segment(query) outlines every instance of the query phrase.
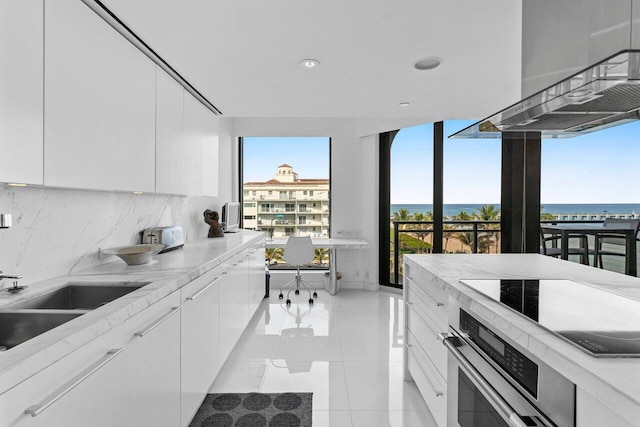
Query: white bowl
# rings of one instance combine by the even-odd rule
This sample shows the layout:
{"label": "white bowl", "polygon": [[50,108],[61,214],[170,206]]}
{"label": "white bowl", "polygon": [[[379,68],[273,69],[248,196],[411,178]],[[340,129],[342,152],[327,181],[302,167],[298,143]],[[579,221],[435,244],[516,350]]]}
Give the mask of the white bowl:
{"label": "white bowl", "polygon": [[115,255],[119,257],[129,265],[138,265],[150,263],[153,255],[155,255],[163,249],[164,249],[165,245],[159,244],[139,244],[137,245],[133,245],[109,248],[102,249],[102,253],[109,255]]}

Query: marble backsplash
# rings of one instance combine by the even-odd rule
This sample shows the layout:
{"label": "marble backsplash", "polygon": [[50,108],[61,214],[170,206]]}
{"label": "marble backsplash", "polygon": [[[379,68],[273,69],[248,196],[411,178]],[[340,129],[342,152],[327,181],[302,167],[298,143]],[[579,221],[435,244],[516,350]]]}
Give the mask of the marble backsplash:
{"label": "marble backsplash", "polygon": [[[20,283],[27,285],[43,280],[72,273],[107,262],[122,262],[114,256],[99,257],[99,248],[139,243],[139,232],[153,226],[179,225],[183,227],[187,241],[207,236],[209,226],[203,222],[203,210],[208,209],[220,211],[224,201],[213,197],[194,197],[154,194],[138,195],[127,193],[45,188],[39,187],[18,187],[0,186],[0,213],[12,213],[13,227],[0,230],[0,270],[8,274],[18,274],[24,276]],[[5,280],[5,287],[10,284]]]}

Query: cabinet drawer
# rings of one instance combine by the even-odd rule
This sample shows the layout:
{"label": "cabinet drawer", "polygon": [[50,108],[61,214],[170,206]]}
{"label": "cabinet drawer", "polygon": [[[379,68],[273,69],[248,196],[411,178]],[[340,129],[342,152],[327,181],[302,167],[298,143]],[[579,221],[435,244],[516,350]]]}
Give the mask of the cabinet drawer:
{"label": "cabinet drawer", "polygon": [[427,319],[423,319],[419,314],[411,308],[408,309],[408,328],[416,342],[437,369],[443,380],[446,384],[447,368],[447,351],[443,344],[438,334],[440,332],[445,332],[436,329]]}
{"label": "cabinet drawer", "polygon": [[418,311],[424,317],[422,318],[431,320],[434,325],[437,332],[443,332],[447,330],[448,322],[446,302],[447,298],[439,301],[435,300],[423,291],[416,283],[409,279],[407,279],[406,302],[408,306]]}
{"label": "cabinet drawer", "polygon": [[408,369],[429,409],[439,427],[446,427],[446,385],[442,383],[438,373],[435,370],[420,349],[411,344],[412,337],[409,332],[409,341],[407,351],[407,361]]}
{"label": "cabinet drawer", "polygon": [[407,263],[406,268],[407,268],[405,273],[407,278],[411,281],[432,300],[432,304],[436,305],[440,304],[445,305],[448,299],[446,292],[435,284],[436,277],[427,271],[411,263]]}

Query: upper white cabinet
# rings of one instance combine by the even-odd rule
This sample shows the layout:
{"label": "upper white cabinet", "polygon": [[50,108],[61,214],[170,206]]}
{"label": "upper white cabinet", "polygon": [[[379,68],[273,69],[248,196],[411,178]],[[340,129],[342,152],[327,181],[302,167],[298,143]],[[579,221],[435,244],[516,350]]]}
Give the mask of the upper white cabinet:
{"label": "upper white cabinet", "polygon": [[45,150],[44,185],[112,190],[127,190],[151,192],[155,190],[155,133],[156,67],[151,61],[79,0],[58,0],[45,3]]}
{"label": "upper white cabinet", "polygon": [[156,192],[200,196],[218,196],[218,118],[198,101],[173,79],[158,67],[157,74],[156,134]]}
{"label": "upper white cabinet", "polygon": [[43,0],[8,0],[0,2],[0,182],[16,182],[34,184],[43,184],[43,4]]}
{"label": "upper white cabinet", "polygon": [[187,194],[187,188],[184,177],[186,169],[185,159],[184,114],[184,88],[162,70],[158,68],[157,73],[156,131],[156,191],[160,193]]}
{"label": "upper white cabinet", "polygon": [[219,168],[219,120],[209,109],[204,109],[203,116],[203,123],[204,129],[202,153],[203,163],[202,167],[203,191],[203,196],[218,196]]}
{"label": "upper white cabinet", "polygon": [[217,196],[218,192],[218,118],[190,94],[185,93],[184,105],[185,159],[185,176],[188,195]]}

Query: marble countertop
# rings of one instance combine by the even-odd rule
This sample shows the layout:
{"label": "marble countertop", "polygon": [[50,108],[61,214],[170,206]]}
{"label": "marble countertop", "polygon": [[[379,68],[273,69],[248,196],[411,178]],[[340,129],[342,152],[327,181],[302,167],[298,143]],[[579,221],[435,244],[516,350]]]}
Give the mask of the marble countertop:
{"label": "marble countertop", "polygon": [[151,263],[131,267],[113,255],[113,261],[67,276],[54,278],[34,284],[21,293],[13,295],[6,293],[0,296],[0,309],[11,309],[12,304],[47,292],[70,283],[131,282],[143,282],[147,285],[103,306],[89,312],[6,351],[0,352],[0,394],[55,362],[100,335],[106,332],[210,270],[223,264],[241,251],[250,247],[264,245],[264,233],[244,230],[237,233],[225,234],[224,238],[195,240],[187,243],[182,248],[155,256]]}
{"label": "marble countertop", "polygon": [[524,348],[610,408],[634,425],[640,418],[640,358],[596,358],[591,356],[513,311],[459,282],[462,279],[492,279],[507,278],[568,279],[611,292],[640,302],[640,278],[633,277],[536,254],[473,254],[447,255],[434,254],[430,255],[404,255],[436,277],[431,285],[438,287],[460,302],[460,304],[480,316],[492,326],[506,334]]}

